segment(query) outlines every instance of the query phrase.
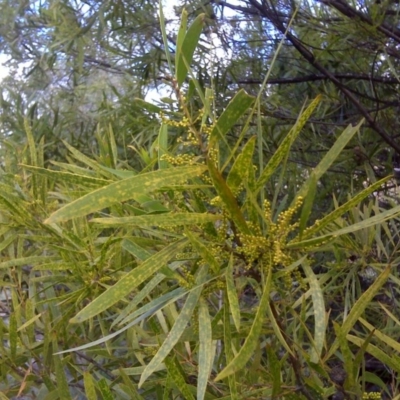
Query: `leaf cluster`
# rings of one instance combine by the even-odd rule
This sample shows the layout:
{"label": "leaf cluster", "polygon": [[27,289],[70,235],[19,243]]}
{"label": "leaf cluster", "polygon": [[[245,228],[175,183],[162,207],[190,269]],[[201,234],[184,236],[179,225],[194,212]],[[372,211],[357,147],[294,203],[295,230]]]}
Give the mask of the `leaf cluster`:
{"label": "leaf cluster", "polygon": [[[2,296],[0,383],[4,398],[29,394],[45,399],[58,398],[210,399],[219,398],[242,399],[263,398],[326,399],[336,395],[353,399],[398,397],[399,348],[398,283],[398,243],[400,205],[383,211],[372,195],[392,177],[388,176],[339,203],[333,196],[329,211],[314,219],[320,181],[363,125],[347,126],[309,174],[300,174],[301,182],[288,188],[285,183],[291,149],[311,117],[324,102],[320,96],[307,104],[270,158],[262,152],[261,96],[253,97],[241,89],[220,113],[213,108],[213,89],[204,90],[193,75],[190,66],[204,22],[202,14],[190,24],[183,11],[175,54],[167,53],[177,102],[175,111],[159,116],[159,131],[150,146],[135,148],[137,161],[133,165],[120,157],[112,127],[97,134],[98,153],[91,158],[65,141],[69,162],[45,163],[45,140],[36,141],[29,119],[23,120],[27,143],[25,148],[7,141],[0,179],[1,288]],[[242,126],[234,142],[227,135]],[[258,123],[254,132],[249,125],[255,118]],[[168,37],[163,22],[161,26],[164,40]]]}

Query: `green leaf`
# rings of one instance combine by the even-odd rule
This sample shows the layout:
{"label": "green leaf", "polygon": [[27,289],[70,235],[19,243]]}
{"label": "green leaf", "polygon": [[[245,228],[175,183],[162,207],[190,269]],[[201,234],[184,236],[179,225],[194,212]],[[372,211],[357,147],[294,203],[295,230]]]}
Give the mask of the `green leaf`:
{"label": "green leaf", "polygon": [[341,328],[343,332],[343,334],[347,334],[357,321],[364,311],[365,309],[370,303],[379,290],[386,282],[390,274],[391,270],[391,266],[389,265],[383,271],[376,279],[373,283],[360,297],[354,305],[344,322]]}
{"label": "green leaf", "polygon": [[[69,389],[68,382],[65,369],[63,365],[62,358],[58,355],[54,355],[53,358],[54,365],[58,391],[60,400],[71,400],[71,397]],[[54,334],[52,344],[53,342],[53,349],[57,351],[57,340]]]}
{"label": "green leaf", "polygon": [[[360,317],[363,313],[366,307],[369,305],[373,298],[379,290],[386,282],[390,274],[391,270],[390,264],[377,278],[374,282],[360,297],[354,305],[347,317],[343,323],[341,330],[342,334],[345,335],[349,332]],[[339,346],[337,337],[335,341],[329,350],[327,358],[328,359],[333,355]]]}
{"label": "green leaf", "polygon": [[281,372],[282,370],[280,362],[273,349],[268,343],[266,347],[269,372],[272,378],[272,394],[271,398],[277,398],[280,392],[281,386]]}
{"label": "green leaf", "polygon": [[160,128],[157,145],[158,149],[157,148],[158,154],[158,163],[159,169],[164,169],[168,168],[168,163],[167,161],[162,159],[163,155],[167,154],[168,144],[168,125],[167,125],[163,123]]}
{"label": "green leaf", "polygon": [[[144,370],[139,382],[139,387],[141,387],[148,377],[157,369],[177,343],[182,334],[193,315],[193,312],[199,300],[202,289],[201,285],[190,292],[185,303],[172,328],[167,337],[156,354]],[[207,268],[203,267],[200,272],[196,280],[196,284],[200,285],[204,282],[207,275]]]}
{"label": "green leaf", "polygon": [[358,320],[371,332],[373,332],[374,336],[383,342],[388,346],[392,347],[396,352],[400,353],[400,343],[392,338],[386,335],[377,329],[361,317]]}
{"label": "green leaf", "polygon": [[127,217],[113,218],[93,218],[90,222],[108,226],[126,226],[130,227],[135,226],[154,226],[158,227],[167,226],[201,225],[210,222],[214,222],[221,219],[221,216],[204,213],[165,213],[163,214],[157,214]]}
{"label": "green leaf", "polygon": [[212,337],[211,321],[206,301],[202,298],[200,298],[199,307],[199,354],[198,369],[197,396],[197,400],[203,400],[205,396],[213,364],[213,360],[215,355],[216,346],[216,342],[213,342]]}
{"label": "green leaf", "polygon": [[298,192],[297,196],[305,197],[314,181],[318,181],[322,176],[328,169],[336,159],[348,143],[359,130],[364,121],[362,120],[359,124],[354,127],[350,125],[345,129],[321,161],[313,171],[309,178],[302,186]]}
{"label": "green leaf", "polygon": [[214,147],[218,140],[224,140],[226,134],[236,123],[244,114],[247,110],[253,103],[255,99],[251,96],[246,93],[242,88],[229,103],[227,107],[218,119],[211,133],[209,141],[210,143],[210,147]]}
{"label": "green leaf", "polygon": [[312,349],[310,358],[312,363],[318,364],[320,360],[322,351],[324,346],[326,325],[325,306],[324,301],[323,292],[320,285],[318,280],[313,271],[309,265],[306,260],[302,264],[303,269],[308,279],[309,284],[312,298],[314,315],[314,341]]}
{"label": "green leaf", "polygon": [[201,257],[210,267],[214,273],[214,275],[218,273],[220,269],[220,265],[215,258],[212,253],[208,250],[207,246],[202,243],[193,235],[188,231],[186,231],[186,235],[190,241],[193,246],[193,247]]}
{"label": "green leaf", "polygon": [[188,14],[185,8],[183,8],[182,11],[181,17],[181,21],[177,36],[176,44],[176,48],[175,61],[177,67],[179,59],[181,56],[181,54],[184,40],[186,35]]}
{"label": "green leaf", "polygon": [[103,400],[113,400],[115,399],[110,389],[109,385],[106,380],[105,378],[102,379],[98,381],[98,387],[101,393],[102,399]]}
{"label": "green leaf", "polygon": [[183,376],[175,358],[171,359],[170,357],[165,357],[165,365],[170,376],[172,380],[178,389],[182,394],[185,400],[194,400],[194,397],[185,381],[185,377]]}
{"label": "green leaf", "polygon": [[42,168],[20,164],[23,168],[31,171],[48,177],[54,179],[59,182],[67,183],[72,184],[82,185],[86,186],[87,185],[104,186],[112,182],[109,180],[86,176],[80,175],[74,173],[59,171],[50,170],[45,168]]}
{"label": "green leaf", "polygon": [[[129,395],[131,396],[131,400],[146,400],[138,393],[137,388],[132,382],[128,375],[125,372],[123,368],[122,368],[117,369],[118,373],[122,378],[125,384],[129,390]],[[112,371],[113,375],[114,374],[116,372]]]}
{"label": "green leaf", "polygon": [[9,321],[9,332],[10,352],[10,358],[13,363],[15,363],[16,359],[17,346],[18,340],[17,326],[18,326],[17,320],[15,311],[10,314]]}
{"label": "green leaf", "polygon": [[152,113],[159,114],[164,111],[163,110],[163,109],[157,106],[142,99],[138,98],[134,98],[133,100],[134,104]]}
{"label": "green leaf", "polygon": [[52,260],[56,260],[58,259],[54,256],[55,257],[45,256],[29,256],[31,257],[26,257],[13,259],[6,261],[0,263],[0,269],[2,269],[27,265],[32,265],[37,264],[41,262],[47,263]]}
{"label": "green leaf", "polygon": [[330,213],[320,220],[316,222],[313,226],[309,227],[306,232],[303,233],[303,239],[311,236],[324,228],[329,224],[333,222],[342,215],[347,212],[351,210],[364,199],[377,190],[392,177],[388,176],[374,183],[370,186],[359,193],[350,200]]}
{"label": "green leaf", "polygon": [[235,285],[233,275],[233,255],[231,254],[230,260],[225,274],[226,280],[226,287],[229,304],[230,309],[233,321],[238,332],[240,331],[240,318],[241,320],[239,302]]}
{"label": "green leaf", "polygon": [[269,300],[272,271],[269,268],[267,279],[259,305],[255,316],[252,325],[250,332],[241,348],[233,360],[219,373],[215,379],[215,381],[219,381],[232,374],[239,371],[244,368],[248,360],[249,360],[257,346],[262,326],[268,306]]}
{"label": "green leaf", "polygon": [[400,205],[393,208],[380,213],[374,216],[336,231],[331,232],[327,234],[322,235],[316,238],[306,240],[289,242],[286,246],[289,249],[303,248],[308,246],[312,246],[320,243],[329,239],[337,237],[343,235],[356,232],[356,231],[374,226],[394,217],[400,213]]}
{"label": "green leaf", "polygon": [[226,182],[229,187],[234,194],[236,192],[243,182],[247,182],[249,174],[249,172],[252,167],[252,159],[254,151],[256,141],[257,137],[253,136],[248,141],[234,163],[230,171]]}
{"label": "green leaf", "polygon": [[[223,332],[224,348],[226,363],[228,366],[234,358],[234,355],[232,345],[232,337],[230,317],[229,307],[226,300],[223,307],[219,310],[223,312]],[[238,380],[235,373],[228,375],[228,380],[230,396],[230,400],[239,400],[238,391]],[[215,330],[218,322],[218,318],[215,318],[212,325],[213,330]]]}
{"label": "green leaf", "polygon": [[295,356],[293,352],[284,337],[277,321],[274,314],[273,308],[274,306],[268,302],[267,307],[267,313],[270,319],[271,324],[276,337],[284,348],[289,353],[294,357]]}
{"label": "green leaf", "polygon": [[179,181],[186,180],[204,173],[205,166],[190,166],[186,167],[171,168],[166,170],[159,170],[131,177],[121,181],[115,182],[105,187],[96,190],[70,203],[53,213],[45,222],[48,224],[68,220],[76,217],[83,216],[110,206],[114,204],[134,198],[136,194],[147,193],[156,190],[164,185],[171,185]]}
{"label": "green leaf", "polygon": [[[178,288],[161,296],[156,297],[152,300],[133,312],[126,316],[119,324],[120,325],[130,323],[133,319],[137,319],[144,315],[144,314],[148,315],[153,314],[160,309],[164,307],[168,304],[175,302],[187,294],[187,290],[182,288]],[[141,292],[139,292],[138,296],[142,297]],[[133,302],[137,303],[134,298]]]}
{"label": "green leaf", "polygon": [[310,117],[312,113],[320,101],[321,97],[317,96],[304,112],[300,115],[295,125],[291,129],[287,136],[283,140],[279,147],[274,154],[270,159],[261,174],[256,184],[254,195],[258,193],[262,189],[281,163],[284,158],[286,157],[289,152],[290,148],[295,140]]}
{"label": "green leaf", "polygon": [[172,67],[171,56],[169,50],[168,38],[167,36],[165,19],[162,6],[162,1],[160,0],[159,5],[160,25],[163,40],[164,48],[164,52],[166,56],[168,64],[169,69],[172,74]]}
{"label": "green leaf", "polygon": [[337,339],[339,343],[340,348],[344,363],[344,367],[347,374],[347,378],[346,378],[348,382],[350,387],[356,384],[355,380],[354,373],[353,374],[354,368],[353,355],[350,349],[349,344],[346,338],[346,335],[343,335],[340,325],[333,320],[333,324]]}
{"label": "green leaf", "polygon": [[97,400],[97,396],[93,379],[89,371],[84,371],[83,375],[84,381],[85,394],[87,399],[88,400]]}
{"label": "green leaf", "polygon": [[215,166],[212,160],[208,160],[208,164],[209,172],[215,188],[218,194],[225,206],[233,221],[238,227],[242,233],[250,234],[250,231],[248,227],[245,219],[238,205],[236,200],[221,174]]}
{"label": "green leaf", "polygon": [[[367,344],[366,351],[372,355],[372,356],[381,361],[384,365],[400,374],[400,362],[383,351],[376,346],[371,344]],[[348,341],[349,341],[361,347],[366,340],[349,334],[346,337]]]}
{"label": "green leaf", "polygon": [[110,174],[104,171],[104,170],[100,164],[90,158],[86,156],[78,150],[76,149],[65,141],[63,141],[64,144],[72,154],[76,160],[77,160],[88,166],[101,175],[109,177]]}
{"label": "green leaf", "polygon": [[188,239],[184,239],[171,244],[159,252],[155,254],[124,276],[114,285],[108,289],[83,309],[74,317],[70,321],[70,323],[80,323],[99,314],[124,298],[128,294],[147,279],[157,272],[160,269],[186,245]]}
{"label": "green leaf", "polygon": [[315,176],[313,174],[313,177],[310,183],[309,189],[306,196],[304,200],[301,214],[299,224],[299,237],[302,238],[302,236],[303,232],[306,227],[308,219],[310,215],[314,205],[314,201],[317,187],[317,181]]}
{"label": "green leaf", "polygon": [[[194,52],[196,48],[202,31],[205,19],[205,13],[198,15],[189,28],[183,40],[181,47],[176,49],[176,79],[179,86],[181,86],[185,79],[193,58]],[[182,35],[180,31],[179,41],[181,39]]]}

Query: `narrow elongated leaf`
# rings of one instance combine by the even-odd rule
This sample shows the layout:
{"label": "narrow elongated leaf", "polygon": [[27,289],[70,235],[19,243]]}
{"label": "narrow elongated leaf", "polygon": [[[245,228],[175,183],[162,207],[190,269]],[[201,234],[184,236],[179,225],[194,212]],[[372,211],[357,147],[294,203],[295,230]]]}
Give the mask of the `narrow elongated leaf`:
{"label": "narrow elongated leaf", "polygon": [[160,26],[162,34],[163,42],[164,46],[164,50],[167,60],[169,69],[171,72],[173,71],[172,66],[171,57],[169,49],[169,45],[168,40],[166,29],[166,24],[162,5],[162,1],[160,0],[159,3]]}
{"label": "narrow elongated leaf", "polygon": [[240,331],[240,309],[239,302],[233,276],[233,255],[231,254],[230,260],[225,274],[226,278],[226,288],[229,304],[230,309],[233,321],[238,332]]}
{"label": "narrow elongated leaf", "polygon": [[359,130],[364,121],[363,119],[359,124],[354,127],[350,125],[345,129],[321,161],[313,171],[309,178],[302,186],[299,191],[297,195],[305,197],[312,184],[314,180],[317,182],[328,169],[336,159],[348,143]]}
{"label": "narrow elongated leaf", "polygon": [[373,283],[362,295],[357,301],[354,305],[342,326],[342,330],[344,334],[347,334],[357,321],[378,291],[386,282],[390,274],[391,270],[390,264],[377,278]]}
{"label": "narrow elongated leaf", "polygon": [[203,400],[205,396],[214,359],[216,346],[215,347],[216,342],[213,342],[212,337],[211,321],[206,301],[201,298],[199,305],[199,363],[198,370],[199,368],[197,387],[197,400]]}
{"label": "narrow elongated leaf", "polygon": [[198,225],[205,224],[209,222],[213,222],[221,219],[221,217],[215,214],[199,213],[166,213],[162,214],[144,215],[138,216],[115,218],[95,218],[90,221],[93,223],[97,223],[102,225],[113,226],[171,226],[194,225]]}
{"label": "narrow elongated leaf", "polygon": [[347,380],[351,385],[354,381],[354,369],[353,354],[350,349],[349,344],[346,338],[346,335],[343,335],[341,328],[334,320],[333,322],[334,329],[339,343],[339,344],[344,363],[344,367],[347,374]]}
{"label": "narrow elongated leaf", "polygon": [[114,397],[110,389],[110,386],[104,378],[98,382],[98,387],[101,393],[102,399],[105,400],[114,400]]}
{"label": "narrow elongated leaf", "polygon": [[11,361],[15,363],[16,354],[17,350],[18,337],[17,328],[18,324],[17,322],[16,313],[14,312],[10,314],[9,321],[9,332],[10,352],[10,357]]}
{"label": "narrow elongated leaf", "polygon": [[148,317],[152,316],[156,312],[164,306],[165,306],[165,302],[160,305],[150,310],[134,320],[119,330],[110,334],[99,339],[78,347],[71,348],[67,350],[56,353],[54,354],[60,354],[77,351],[84,350],[98,345],[103,344],[124,332],[131,327],[139,323]]}
{"label": "narrow elongated leaf", "polygon": [[400,205],[393,208],[380,213],[372,217],[366,219],[357,223],[326,234],[320,236],[316,238],[306,240],[289,242],[286,247],[291,249],[307,247],[308,246],[312,246],[328,239],[355,232],[369,227],[374,226],[394,217],[400,213]]}
{"label": "narrow elongated leaf", "polygon": [[[366,308],[370,303],[375,295],[384,284],[387,280],[390,274],[391,270],[391,266],[388,266],[377,278],[374,282],[360,297],[354,305],[342,326],[341,329],[342,334],[345,335],[349,332],[360,317]],[[338,339],[336,339],[330,349],[328,353],[327,359],[332,356],[339,346]]]}
{"label": "narrow elongated leaf", "polygon": [[142,247],[133,241],[128,239],[124,239],[122,242],[122,248],[126,250],[138,259],[138,260],[143,261],[149,258],[152,254]]}
{"label": "narrow elongated leaf", "polygon": [[[121,368],[125,374],[129,376],[134,375],[141,375],[145,369],[147,367],[145,366],[139,366],[141,367],[122,368]],[[157,372],[162,370],[165,370],[165,365],[162,363],[156,371],[153,372]],[[120,375],[119,370],[113,370],[112,373],[116,375]]]}
{"label": "narrow elongated leaf", "polygon": [[[67,379],[66,375],[66,371],[63,365],[62,358],[58,355],[54,355],[53,360],[55,368],[55,376],[56,374],[58,392],[61,400],[71,400],[71,396],[70,393]],[[53,342],[52,340],[53,345],[53,349],[57,349],[58,345],[54,334]]]}
{"label": "narrow elongated leaf", "polygon": [[185,379],[176,363],[176,359],[172,359],[166,356],[165,361],[165,365],[170,376],[178,389],[182,394],[185,400],[194,400],[194,397],[187,385]]}
{"label": "narrow elongated leaf", "polygon": [[37,264],[43,262],[43,263],[47,263],[52,260],[56,260],[56,258],[55,257],[45,256],[29,256],[31,257],[26,257],[13,259],[6,261],[0,263],[0,269],[2,269],[27,265],[32,265]]}
{"label": "narrow elongated leaf", "polygon": [[236,123],[244,114],[248,108],[252,105],[255,99],[251,96],[246,93],[242,88],[234,97],[230,102],[227,107],[221,115],[218,120],[211,133],[210,138],[210,146],[213,147],[215,143],[219,140],[223,140],[226,134]]}
{"label": "narrow elongated leaf", "polygon": [[[189,293],[186,302],[167,337],[156,354],[144,370],[139,382],[139,388],[146,380],[160,365],[168,355],[178,341],[191,318],[192,318],[194,310],[199,300],[202,289],[202,285]],[[202,267],[196,281],[198,285],[204,283],[207,273],[207,268]]]}
{"label": "narrow elongated leaf", "polygon": [[101,165],[92,159],[88,157],[72,146],[70,145],[65,141],[63,141],[64,144],[72,154],[76,160],[77,160],[88,166],[99,173],[104,176],[109,176],[109,174],[104,171]]}
{"label": "narrow elongated leaf", "polygon": [[159,170],[144,174],[131,177],[121,181],[115,182],[107,186],[94,191],[66,205],[51,215],[45,222],[48,224],[71,219],[77,217],[86,215],[92,212],[100,210],[114,204],[134,198],[135,194],[151,192],[165,185],[170,185],[180,181],[188,179],[201,174],[205,170],[205,166],[188,166],[190,167],[172,168],[165,170]]}
{"label": "narrow elongated leaf", "polygon": [[158,144],[157,142],[158,150],[157,148],[158,154],[158,163],[159,169],[166,169],[168,166],[168,162],[162,158],[164,154],[168,153],[167,152],[168,144],[168,125],[164,124],[161,124],[161,125],[158,137]]}
{"label": "narrow elongated leaf", "polygon": [[185,8],[183,8],[181,16],[180,26],[178,32],[176,42],[176,47],[175,60],[176,68],[177,68],[182,51],[183,43],[186,35],[187,29],[187,24],[188,14]]}
{"label": "narrow elongated leaf", "polygon": [[242,151],[234,163],[230,171],[226,182],[229,187],[234,194],[243,182],[246,182],[248,179],[249,172],[252,167],[252,159],[254,151],[256,141],[257,137],[253,136],[246,144]]}
{"label": "narrow elongated leaf", "polygon": [[400,343],[387,335],[378,330],[364,319],[360,317],[359,320],[370,332],[373,332],[374,336],[381,340],[383,342],[387,345],[393,348],[396,352],[400,353]]}
{"label": "narrow elongated leaf", "polygon": [[[366,348],[366,351],[374,357],[379,360],[385,365],[400,374],[400,362],[389,355],[374,345],[369,343]],[[364,344],[365,340],[361,338],[348,334],[346,337],[348,341],[349,341],[361,347]]]}
{"label": "narrow elongated leaf", "polygon": [[[36,146],[32,130],[30,124],[29,120],[26,118],[24,118],[24,125],[27,137],[28,144],[30,153],[30,161],[33,166],[38,166],[38,160]],[[34,197],[36,198],[38,194],[38,180],[35,176],[33,177],[32,178],[32,189]]]}
{"label": "narrow elongated leaf", "polygon": [[128,273],[113,286],[108,289],[82,310],[73,318],[69,321],[72,323],[79,323],[97,315],[110,307],[122,299],[134,289],[154,274],[160,269],[184,247],[188,240],[186,239],[173,243],[164,249],[149,258],[139,266]]}
{"label": "narrow elongated leaf", "polygon": [[297,121],[288,134],[283,140],[278,149],[270,159],[261,174],[256,184],[255,191],[256,195],[267,182],[272,175],[276,170],[282,161],[287,155],[289,151],[291,146],[295,140],[310,117],[312,113],[319,103],[322,97],[317,96],[304,112],[300,116]]}
{"label": "narrow elongated leaf", "polygon": [[308,263],[305,260],[302,264],[303,269],[307,277],[309,282],[313,305],[314,317],[314,346],[312,347],[311,356],[310,358],[312,363],[318,364],[320,360],[321,355],[325,339],[326,322],[325,313],[325,306],[324,302],[323,293],[317,278]]}
{"label": "narrow elongated leaf", "polygon": [[213,163],[213,161],[209,160],[208,165],[210,175],[213,182],[216,190],[221,199],[230,215],[233,221],[243,233],[250,234],[250,231],[248,227],[245,219],[238,205],[236,200],[221,174],[217,169]]}
{"label": "narrow elongated leaf", "polygon": [[302,238],[302,235],[305,228],[306,228],[307,222],[313,208],[315,195],[316,193],[317,185],[317,181],[314,175],[313,178],[310,182],[309,190],[304,200],[301,214],[300,219],[299,226],[300,238]]}
{"label": "narrow elongated leaf", "polygon": [[213,255],[209,250],[206,245],[202,243],[193,235],[188,231],[187,230],[186,235],[190,241],[194,248],[205,262],[210,266],[214,273],[218,273],[220,269],[220,265],[219,264]]}
{"label": "narrow elongated leaf", "polygon": [[252,355],[257,345],[262,326],[268,306],[270,293],[270,288],[272,272],[270,268],[269,270],[267,280],[263,292],[250,332],[241,348],[233,360],[219,373],[215,379],[215,381],[219,381],[232,374],[244,368],[247,362]]}
{"label": "narrow elongated leaf", "polygon": [[320,220],[314,225],[307,229],[307,231],[302,235],[303,239],[311,236],[324,228],[329,224],[333,222],[342,215],[352,209],[364,199],[374,192],[382,187],[392,176],[388,176],[374,183],[370,186],[359,193],[350,200],[330,213]]}
{"label": "narrow elongated leaf", "polygon": [[[155,312],[164,307],[168,304],[170,304],[176,301],[186,295],[187,291],[182,288],[178,288],[161,296],[157,297],[151,301],[125,317],[119,324],[120,325],[130,323],[131,320],[136,318],[151,311]],[[138,295],[141,297],[141,291]]]}
{"label": "narrow elongated leaf", "polygon": [[84,371],[83,375],[84,381],[85,393],[87,400],[97,400],[97,396],[93,379],[89,371]]}
{"label": "narrow elongated leaf", "polygon": [[204,24],[205,18],[205,13],[198,15],[192,23],[187,31],[180,49],[177,49],[176,73],[176,79],[179,86],[181,86],[185,79],[187,74],[188,70],[192,62],[194,52],[197,46]]}
{"label": "narrow elongated leaf", "polygon": [[285,348],[285,350],[293,356],[294,356],[294,354],[284,337],[281,330],[277,320],[276,319],[274,313],[272,309],[272,305],[268,302],[267,307],[267,313],[270,319],[271,324],[276,337],[279,341],[281,345]]}
{"label": "narrow elongated leaf", "polygon": [[74,184],[104,186],[112,182],[109,180],[92,177],[81,175],[74,173],[59,171],[50,170],[45,168],[42,168],[20,164],[23,168],[42,175],[54,179],[59,182]]}
{"label": "narrow elongated leaf", "polygon": [[267,353],[268,357],[268,361],[269,371],[271,375],[272,379],[272,398],[276,398],[274,397],[277,396],[280,391],[281,385],[281,365],[277,356],[276,355],[274,349],[270,346],[272,345],[267,345],[266,348]]}
{"label": "narrow elongated leaf", "polygon": [[134,98],[133,100],[134,104],[150,112],[155,114],[159,114],[164,111],[163,110],[163,109],[151,103],[139,98]]}
{"label": "narrow elongated leaf", "polygon": [[127,387],[129,391],[129,395],[131,396],[130,400],[146,400],[138,393],[137,388],[138,387],[134,385],[128,375],[125,373],[123,368],[119,368],[118,370],[118,374],[122,377],[124,383]]}
{"label": "narrow elongated leaf", "polygon": [[[229,308],[227,302],[224,302],[224,306],[220,309],[223,313],[223,330],[224,348],[226,363],[228,366],[234,358],[233,348],[232,343],[232,337],[230,315]],[[228,374],[228,380],[230,396],[230,400],[239,400],[238,389],[238,383],[236,378],[236,374]],[[217,323],[215,318],[212,325],[213,330],[215,330]]]}

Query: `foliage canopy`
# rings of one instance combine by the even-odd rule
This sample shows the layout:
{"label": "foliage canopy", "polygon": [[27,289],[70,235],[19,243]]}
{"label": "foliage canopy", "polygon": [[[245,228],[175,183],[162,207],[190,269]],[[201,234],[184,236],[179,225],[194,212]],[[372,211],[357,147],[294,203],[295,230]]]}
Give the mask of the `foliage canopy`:
{"label": "foliage canopy", "polygon": [[[2,83],[2,150],[0,209],[2,310],[0,354],[0,388],[5,398],[30,394],[37,398],[206,399],[258,399],[263,398],[322,399],[399,398],[399,287],[398,220],[400,206],[381,202],[393,180],[387,173],[389,156],[398,150],[392,128],[397,122],[396,30],[397,4],[354,4],[329,0],[318,3],[249,2],[186,2],[176,32],[170,30],[171,22],[153,2],[4,2],[1,49],[11,56],[15,74]],[[172,94],[155,104],[144,100],[147,90],[158,87]],[[23,62],[28,70],[23,80],[16,71]],[[369,33],[361,49],[362,29]]]}

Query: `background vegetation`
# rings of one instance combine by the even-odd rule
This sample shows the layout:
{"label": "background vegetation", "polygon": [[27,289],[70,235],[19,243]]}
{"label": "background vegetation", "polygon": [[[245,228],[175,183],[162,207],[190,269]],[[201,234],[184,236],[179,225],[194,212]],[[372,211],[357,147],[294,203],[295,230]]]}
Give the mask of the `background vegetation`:
{"label": "background vegetation", "polygon": [[400,368],[398,214],[396,183],[391,174],[400,154],[398,139],[398,4],[394,2],[322,2],[186,1],[165,15],[153,1],[55,1],[1,1],[0,52],[8,57],[11,74],[1,83],[0,270],[1,299],[0,386],[1,398],[77,399],[215,399],[323,399],[400,398],[398,375]]}

